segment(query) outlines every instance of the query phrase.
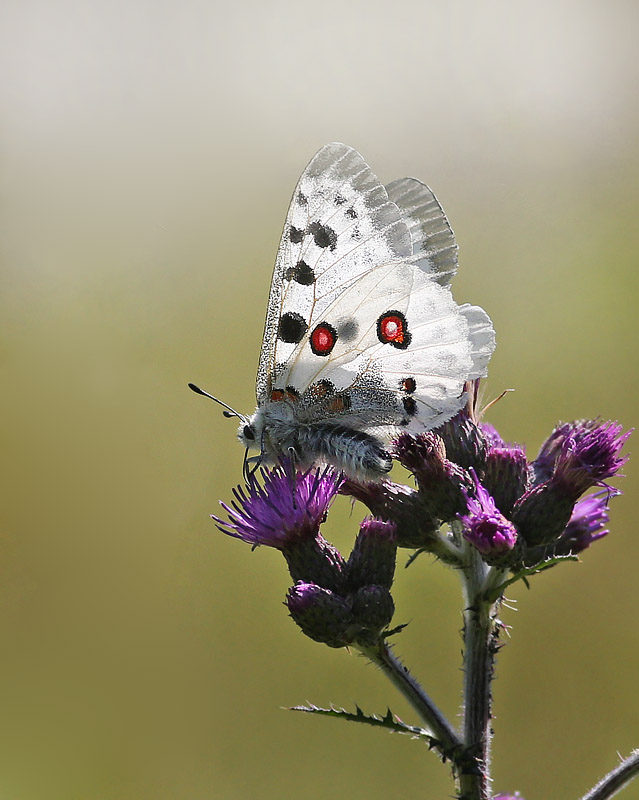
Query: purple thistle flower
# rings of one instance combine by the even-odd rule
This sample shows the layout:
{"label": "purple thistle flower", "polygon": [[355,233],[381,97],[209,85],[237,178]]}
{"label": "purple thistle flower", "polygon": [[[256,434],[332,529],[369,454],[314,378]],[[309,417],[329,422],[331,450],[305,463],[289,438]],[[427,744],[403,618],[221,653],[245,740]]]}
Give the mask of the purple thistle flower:
{"label": "purple thistle flower", "polygon": [[485,461],[487,445],[483,431],[478,423],[479,413],[478,409],[480,378],[466,382],[467,403],[453,418],[437,429],[437,433],[444,442],[446,459],[464,468],[473,467],[478,470],[482,469]]}
{"label": "purple thistle flower", "polygon": [[391,588],[394,576],[397,550],[396,524],[391,521],[385,521],[371,517],[366,517],[360,524],[360,529],[346,566],[347,576],[346,580],[349,589],[355,590],[368,585],[378,585],[387,589]]}
{"label": "purple thistle flower", "polygon": [[422,548],[426,549],[438,540],[437,533],[440,527],[438,522],[432,518],[420,494],[410,487],[387,480],[376,482],[359,483],[351,479],[346,479],[340,489],[340,493],[351,497],[363,503],[374,516],[395,522],[396,528],[397,546],[415,549]]}
{"label": "purple thistle flower", "polygon": [[419,489],[419,495],[428,514],[432,519],[449,522],[464,510],[464,494],[462,489],[471,489],[472,485],[467,472],[458,464],[446,459],[446,449],[441,437],[431,430],[416,436],[406,433],[401,433],[393,443],[394,454],[401,465],[413,473]]}
{"label": "purple thistle flower", "polygon": [[548,480],[560,487],[575,501],[585,491],[595,485],[602,485],[604,481],[615,475],[628,459],[619,457],[619,453],[632,431],[622,434],[622,425],[609,421],[604,423],[596,420],[582,420],[563,424],[557,427],[542,447],[537,458],[532,464],[537,483]]}
{"label": "purple thistle flower", "polygon": [[314,640],[338,648],[351,643],[352,639],[349,631],[353,628],[352,601],[334,592],[312,583],[299,582],[289,589],[284,601],[292,618],[305,634]]}
{"label": "purple thistle flower", "polygon": [[246,488],[237,487],[232,491],[236,499],[229,505],[220,503],[229,516],[228,521],[212,515],[220,531],[256,546],[264,545],[283,550],[296,541],[316,538],[327,511],[338,492],[342,479],[331,467],[310,469],[302,473],[296,472],[293,462],[286,458],[280,465],[271,470],[261,470],[263,487],[254,479]]}
{"label": "purple thistle flower", "polygon": [[497,507],[494,500],[487,490],[480,483],[474,470],[470,468],[470,472],[475,485],[474,497],[470,497],[465,489],[461,489],[466,499],[467,511],[464,515],[459,513],[458,517],[464,528],[463,535],[489,562],[494,559],[499,559],[513,550],[517,542],[517,531],[513,524],[503,516]]}
{"label": "purple thistle flower", "polygon": [[506,444],[497,430],[491,423],[481,422],[479,426],[489,447],[493,448],[496,447],[502,447],[507,446]]}
{"label": "purple thistle flower", "polygon": [[609,532],[605,527],[609,520],[608,505],[610,499],[621,494],[620,490],[610,490],[606,488],[580,499],[574,507],[572,515],[564,532],[559,538],[554,549],[556,554],[576,554],[582,552],[595,541],[606,536]]}
{"label": "purple thistle flower", "polygon": [[585,491],[596,485],[606,486],[605,481],[614,475],[626,461],[628,457],[619,457],[619,452],[632,431],[623,434],[621,424],[594,420],[580,420],[558,426],[543,445],[537,458],[531,465],[534,482],[516,503],[511,518],[525,541],[531,547],[551,545],[560,539],[570,521],[576,501]]}
{"label": "purple thistle flower", "polygon": [[482,481],[502,513],[509,515],[517,501],[527,488],[528,478],[528,467],[525,451],[520,445],[501,443],[489,447]]}

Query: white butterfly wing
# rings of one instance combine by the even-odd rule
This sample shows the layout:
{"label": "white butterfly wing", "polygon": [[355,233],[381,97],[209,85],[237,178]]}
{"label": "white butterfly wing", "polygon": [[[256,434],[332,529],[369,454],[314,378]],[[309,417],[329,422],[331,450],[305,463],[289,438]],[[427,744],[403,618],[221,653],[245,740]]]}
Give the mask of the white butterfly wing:
{"label": "white butterfly wing", "polygon": [[[401,425],[410,430],[427,430],[438,426],[454,415],[464,404],[464,381],[485,374],[487,362],[494,348],[494,332],[488,316],[478,307],[457,305],[448,290],[412,264],[394,261],[371,270],[341,294],[327,310],[322,323],[335,332],[335,340],[328,355],[316,355],[308,336],[297,346],[282,380],[300,393],[302,407],[308,403],[308,418],[324,418],[339,412],[340,421],[360,428],[381,425]],[[330,393],[324,404],[317,403],[313,387],[321,386]],[[401,338],[391,338],[398,325],[402,328]]]}
{"label": "white butterfly wing", "polygon": [[395,258],[408,259],[413,255],[413,245],[408,226],[396,204],[389,200],[387,192],[358,152],[342,143],[330,143],[318,152],[303,172],[292,199],[278,251],[269,297],[263,344],[259,362],[256,387],[258,404],[268,400],[271,388],[278,376],[278,365],[286,364],[305,331],[322,316],[330,304],[352,283],[375,266]]}
{"label": "white butterfly wing", "polygon": [[[345,145],[333,142],[319,151],[302,174],[289,209],[275,265],[257,379],[257,398],[260,405],[288,391],[298,397],[300,418],[323,419],[338,415],[341,422],[360,428],[399,424],[412,431],[434,428],[454,415],[464,404],[464,381],[484,374],[494,346],[494,332],[488,316],[479,307],[456,305],[447,286],[457,267],[457,246],[447,218],[429,187],[412,178],[403,178],[383,187],[358,152]],[[406,335],[397,337],[398,325]]]}

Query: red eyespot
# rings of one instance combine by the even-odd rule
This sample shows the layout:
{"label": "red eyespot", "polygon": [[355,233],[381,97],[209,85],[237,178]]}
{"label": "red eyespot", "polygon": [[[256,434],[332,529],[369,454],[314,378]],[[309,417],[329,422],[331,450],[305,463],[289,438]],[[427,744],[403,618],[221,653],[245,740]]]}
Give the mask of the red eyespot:
{"label": "red eyespot", "polygon": [[285,391],[286,395],[286,399],[290,402],[296,402],[299,398],[299,392],[292,386],[287,386]]}
{"label": "red eyespot", "polygon": [[328,379],[323,379],[311,385],[307,390],[305,394],[305,398],[309,398],[313,402],[318,402],[334,394],[335,392],[335,387]]}
{"label": "red eyespot", "polygon": [[312,351],[315,355],[322,356],[326,356],[330,354],[336,343],[338,337],[334,328],[329,323],[320,323],[314,329],[310,337],[310,343]]}
{"label": "red eyespot", "polygon": [[408,394],[412,394],[416,389],[416,382],[414,377],[406,377],[400,381],[400,388]]}
{"label": "red eyespot", "polygon": [[330,401],[326,407],[326,410],[330,413],[338,414],[343,413],[350,409],[351,405],[350,395],[343,393],[338,395],[337,395]]}
{"label": "red eyespot", "polygon": [[285,390],[279,389],[274,389],[271,391],[270,398],[271,402],[280,402],[285,400],[291,402],[296,402],[299,398],[299,394],[295,388],[291,386],[287,386]]}
{"label": "red eyespot", "polygon": [[379,317],[377,321],[377,335],[380,342],[389,344],[400,349],[407,348],[411,340],[405,316],[400,312],[395,310],[386,312]]}

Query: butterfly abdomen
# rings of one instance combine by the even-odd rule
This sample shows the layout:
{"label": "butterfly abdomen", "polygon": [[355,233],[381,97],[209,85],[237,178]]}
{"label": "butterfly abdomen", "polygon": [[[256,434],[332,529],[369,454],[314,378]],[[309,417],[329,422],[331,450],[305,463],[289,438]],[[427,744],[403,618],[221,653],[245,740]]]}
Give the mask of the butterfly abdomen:
{"label": "butterfly abdomen", "polygon": [[247,449],[260,448],[262,464],[274,463],[281,456],[292,456],[303,470],[318,462],[330,464],[354,478],[364,480],[376,480],[390,471],[392,464],[391,458],[379,439],[365,431],[332,421],[300,421],[296,404],[288,401],[277,401],[260,406],[248,420],[242,420],[238,430],[238,437]]}
{"label": "butterfly abdomen", "polygon": [[344,425],[327,422],[301,426],[297,437],[298,441],[296,450],[303,461],[321,460],[334,465],[343,470],[352,477],[369,480],[377,479],[390,471],[392,462],[389,454],[375,437],[363,431],[354,429]]}

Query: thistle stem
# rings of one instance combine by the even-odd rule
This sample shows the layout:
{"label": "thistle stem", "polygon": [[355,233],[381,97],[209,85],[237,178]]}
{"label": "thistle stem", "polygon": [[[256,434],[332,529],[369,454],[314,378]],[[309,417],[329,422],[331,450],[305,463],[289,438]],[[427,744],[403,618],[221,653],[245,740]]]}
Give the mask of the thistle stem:
{"label": "thistle stem", "polygon": [[490,790],[491,694],[491,683],[493,675],[495,646],[497,634],[495,607],[485,600],[483,587],[488,570],[475,548],[469,547],[467,565],[464,571],[464,591],[465,599],[464,622],[464,705],[463,738],[466,757],[464,770],[459,777],[460,797],[464,800],[489,800]]}
{"label": "thistle stem", "polygon": [[591,790],[580,799],[582,800],[607,800],[612,797],[618,791],[624,787],[632,780],[639,775],[639,750],[634,750],[628,758],[623,761],[604,778]]}
{"label": "thistle stem", "polygon": [[409,671],[394,654],[388,644],[384,641],[380,640],[375,646],[367,647],[360,646],[360,650],[370,661],[378,666],[407,700],[426,724],[429,730],[438,741],[436,748],[444,758],[450,759],[454,762],[461,749],[461,742],[456,732],[443,714]]}

